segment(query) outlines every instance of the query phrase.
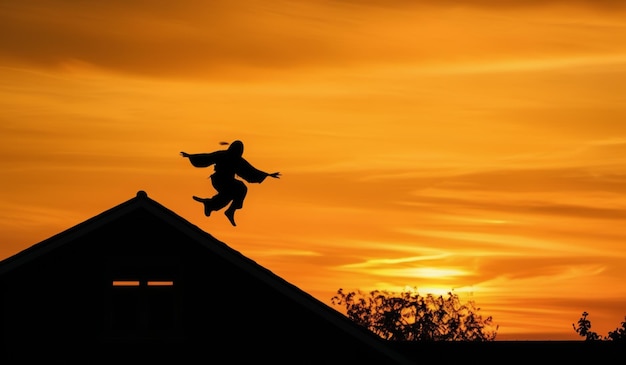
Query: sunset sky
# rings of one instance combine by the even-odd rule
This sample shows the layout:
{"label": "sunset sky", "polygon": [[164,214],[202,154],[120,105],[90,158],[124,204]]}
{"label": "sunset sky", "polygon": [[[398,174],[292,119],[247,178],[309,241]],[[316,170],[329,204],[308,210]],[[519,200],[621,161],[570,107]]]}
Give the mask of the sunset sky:
{"label": "sunset sky", "polygon": [[[571,327],[586,310],[594,330],[603,336],[620,325],[626,315],[626,6],[622,0],[304,0],[300,1],[164,0],[0,0],[0,260],[134,197],[138,190],[327,304],[338,289],[356,290],[417,288],[421,294],[455,292],[464,300],[472,300],[500,326],[497,339],[581,340]],[[225,148],[218,143],[238,139],[245,143],[244,155],[255,167],[268,172],[280,171],[283,177],[252,185],[234,228],[220,211],[207,218],[192,195],[210,197],[215,193],[207,178],[213,170],[193,168],[179,152],[200,153]]]}

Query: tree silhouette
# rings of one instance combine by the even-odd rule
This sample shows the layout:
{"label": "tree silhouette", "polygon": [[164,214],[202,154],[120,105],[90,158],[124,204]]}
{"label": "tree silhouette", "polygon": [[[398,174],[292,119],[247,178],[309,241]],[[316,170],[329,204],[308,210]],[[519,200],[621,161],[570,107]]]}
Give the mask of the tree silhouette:
{"label": "tree silhouette", "polygon": [[582,313],[582,317],[578,321],[578,326],[572,324],[574,329],[580,336],[585,337],[585,340],[590,341],[600,340],[602,339],[600,335],[593,331],[591,331],[591,321],[587,319],[588,314],[586,311]]}
{"label": "tree silhouette", "polygon": [[615,341],[626,342],[626,315],[621,323],[621,327],[616,328],[615,331],[610,331],[608,334],[607,339],[610,340]]}
{"label": "tree silhouette", "polygon": [[585,341],[589,341],[608,340],[613,341],[626,342],[626,315],[625,320],[621,323],[621,327],[616,328],[615,331],[609,331],[608,335],[604,338],[595,332],[591,330],[591,321],[587,317],[589,314],[585,311],[577,322],[577,324],[572,324],[573,328],[580,336],[585,337]]}
{"label": "tree silhouette", "polygon": [[347,316],[353,321],[371,331],[382,338],[394,341],[493,341],[496,337],[498,326],[494,327],[492,317],[484,318],[478,313],[480,309],[475,306],[474,302],[461,303],[458,295],[449,292],[447,297],[430,294],[423,296],[414,291],[407,291],[399,293],[376,290],[367,293],[360,291],[346,293],[340,288],[336,295],[332,297],[331,301],[333,305],[345,306]]}

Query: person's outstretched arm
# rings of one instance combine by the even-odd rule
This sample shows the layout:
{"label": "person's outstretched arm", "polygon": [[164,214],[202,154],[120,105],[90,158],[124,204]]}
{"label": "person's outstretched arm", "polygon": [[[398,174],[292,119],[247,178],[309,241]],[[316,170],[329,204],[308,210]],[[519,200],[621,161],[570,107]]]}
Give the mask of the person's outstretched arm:
{"label": "person's outstretched arm", "polygon": [[242,158],[240,161],[236,172],[238,176],[250,183],[260,183],[264,181],[266,177],[270,176],[274,178],[279,178],[280,174],[279,172],[269,173],[263,171],[256,168],[252,166],[249,162]]}
{"label": "person's outstretched arm", "polygon": [[190,163],[195,167],[207,167],[215,163],[216,155],[217,152],[207,153],[191,154],[184,152],[180,152],[180,155],[185,158],[189,158]]}

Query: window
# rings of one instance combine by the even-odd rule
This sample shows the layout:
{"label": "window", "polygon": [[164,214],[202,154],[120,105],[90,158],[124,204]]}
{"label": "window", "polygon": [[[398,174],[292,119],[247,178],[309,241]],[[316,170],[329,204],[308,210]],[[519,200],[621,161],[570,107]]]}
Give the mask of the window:
{"label": "window", "polygon": [[174,338],[180,335],[180,328],[181,302],[179,284],[177,280],[177,265],[168,264],[160,261],[156,262],[136,259],[122,261],[118,260],[109,266],[109,279],[107,285],[106,327],[109,337],[123,339],[153,339]]}

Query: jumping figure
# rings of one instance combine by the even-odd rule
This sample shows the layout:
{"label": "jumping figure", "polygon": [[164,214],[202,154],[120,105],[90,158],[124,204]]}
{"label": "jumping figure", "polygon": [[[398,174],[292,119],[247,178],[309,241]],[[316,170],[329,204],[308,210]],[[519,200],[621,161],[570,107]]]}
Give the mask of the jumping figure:
{"label": "jumping figure", "polygon": [[224,213],[234,227],[236,225],[234,217],[236,210],[242,208],[244,199],[247,193],[247,187],[242,180],[236,179],[235,175],[250,183],[262,183],[267,176],[274,178],[280,178],[280,172],[268,173],[257,169],[242,157],[243,153],[243,144],[239,139],[230,144],[226,150],[220,150],[209,153],[190,154],[185,152],[180,153],[182,157],[188,158],[191,164],[195,167],[202,168],[214,165],[214,173],[210,176],[212,185],[218,193],[210,198],[203,198],[196,196],[192,198],[204,205],[204,212],[206,216],[210,216],[211,212],[219,210],[225,207],[230,203],[230,205]]}

